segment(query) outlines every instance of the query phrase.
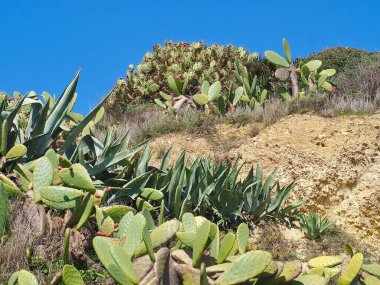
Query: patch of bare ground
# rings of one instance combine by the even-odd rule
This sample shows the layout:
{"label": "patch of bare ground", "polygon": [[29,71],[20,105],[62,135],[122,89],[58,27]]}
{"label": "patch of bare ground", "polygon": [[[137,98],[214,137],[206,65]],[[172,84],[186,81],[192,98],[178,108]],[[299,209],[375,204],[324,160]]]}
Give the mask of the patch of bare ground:
{"label": "patch of bare ground", "polygon": [[[237,127],[233,125],[218,125],[216,132],[205,137],[193,135],[179,134],[171,134],[152,140],[151,145],[154,154],[156,149],[173,146],[173,160],[185,149],[190,157],[199,156],[212,156],[218,159],[232,160],[238,156],[247,164],[243,168],[243,172],[248,170],[253,164],[260,163],[268,173],[277,167],[277,176],[280,182],[287,183],[293,180],[298,181],[292,199],[306,199],[305,209],[311,209],[326,215],[335,222],[338,230],[323,239],[328,240],[333,237],[336,245],[344,246],[344,242],[352,242],[365,249],[373,256],[380,256],[379,244],[380,240],[380,114],[369,116],[343,116],[331,118],[327,118],[311,115],[295,115],[289,116],[270,126],[252,134],[252,125]],[[303,236],[283,228],[282,233],[283,237],[297,246],[295,252],[300,256],[308,256],[310,247],[314,242],[306,240]],[[339,252],[345,249],[340,247]],[[160,160],[156,158],[157,165]]]}

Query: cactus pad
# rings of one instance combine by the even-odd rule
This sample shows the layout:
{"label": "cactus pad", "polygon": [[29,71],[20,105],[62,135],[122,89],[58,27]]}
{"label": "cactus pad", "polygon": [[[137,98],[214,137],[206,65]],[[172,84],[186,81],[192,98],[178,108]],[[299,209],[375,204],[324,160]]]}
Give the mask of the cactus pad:
{"label": "cactus pad", "polygon": [[245,223],[241,223],[238,228],[237,231],[237,239],[238,243],[239,251],[240,254],[244,254],[246,250],[248,244],[249,234],[249,229],[247,224]]}
{"label": "cactus pad", "polygon": [[205,220],[196,233],[193,245],[193,267],[197,267],[199,263],[201,257],[207,245],[208,238],[210,233],[210,222],[206,220]]}
{"label": "cactus pad", "polygon": [[60,186],[45,186],[40,188],[40,194],[43,199],[48,200],[55,202],[68,202],[80,197],[84,196],[84,192],[73,188],[71,188]]}
{"label": "cactus pad", "polygon": [[60,177],[64,183],[75,188],[81,189],[92,192],[95,192],[95,187],[87,171],[81,164],[77,163],[78,164],[74,164],[68,168],[65,168],[60,171]]}
{"label": "cactus pad", "polygon": [[132,219],[129,225],[128,230],[126,234],[126,239],[124,247],[128,256],[132,257],[133,256],[136,249],[142,241],[142,233],[143,229],[146,225],[146,222],[144,217],[142,214],[138,213]]}
{"label": "cactus pad", "polygon": [[231,267],[227,270],[216,280],[216,284],[223,285],[235,284],[247,281],[255,277],[261,273],[267,268],[271,261],[272,257],[270,253],[265,251],[258,250],[248,252],[239,257],[235,262],[233,262]]}
{"label": "cactus pad", "polygon": [[73,266],[69,265],[66,265],[63,267],[62,278],[64,285],[83,285],[85,284],[78,270]]}
{"label": "cactus pad", "polygon": [[368,273],[375,276],[380,277],[380,264],[363,264],[362,266],[362,270],[363,270]]}
{"label": "cactus pad", "polygon": [[339,267],[328,268],[324,268],[322,267],[320,268],[312,268],[309,273],[311,275],[327,276],[331,276],[329,277],[332,278],[340,274],[341,270]]}
{"label": "cactus pad", "polygon": [[133,284],[138,284],[138,279],[132,263],[130,258],[126,252],[121,246],[117,245],[114,245],[110,247],[111,254],[113,259],[117,265],[129,279]]}
{"label": "cactus pad", "polygon": [[42,199],[40,193],[40,192],[43,187],[51,185],[54,175],[54,169],[50,161],[47,157],[41,157],[35,167],[33,174],[33,186],[34,198],[36,202],[40,202]]}
{"label": "cactus pad", "polygon": [[291,285],[302,285],[300,284],[307,285],[327,285],[329,280],[321,276],[315,275],[304,275],[302,276],[301,276],[289,283]]}
{"label": "cactus pad", "polygon": [[18,144],[14,146],[7,152],[6,157],[7,160],[14,160],[18,159],[22,157],[26,154],[27,150],[27,149],[24,145],[20,144]]}
{"label": "cactus pad", "polygon": [[144,198],[148,200],[154,200],[152,201],[160,200],[164,197],[163,193],[160,191],[153,188],[144,188],[140,195]]}
{"label": "cactus pad", "polygon": [[230,233],[227,233],[221,242],[219,252],[219,254],[217,258],[217,263],[220,264],[224,262],[225,261],[234,245],[235,241],[235,237],[233,233],[232,232],[228,232]]}
{"label": "cactus pad", "polygon": [[101,208],[105,216],[105,217],[109,216],[118,224],[123,217],[125,215],[129,212],[135,213],[137,211],[133,208],[125,205],[113,205],[115,206],[111,206],[103,207]]}
{"label": "cactus pad", "polygon": [[186,212],[188,213],[184,213],[181,220],[183,226],[184,232],[196,232],[196,224],[195,219],[193,215],[193,214]]}
{"label": "cactus pad", "polygon": [[308,265],[311,267],[330,267],[338,265],[342,263],[343,261],[343,256],[319,256],[317,257],[312,259],[308,261]]}

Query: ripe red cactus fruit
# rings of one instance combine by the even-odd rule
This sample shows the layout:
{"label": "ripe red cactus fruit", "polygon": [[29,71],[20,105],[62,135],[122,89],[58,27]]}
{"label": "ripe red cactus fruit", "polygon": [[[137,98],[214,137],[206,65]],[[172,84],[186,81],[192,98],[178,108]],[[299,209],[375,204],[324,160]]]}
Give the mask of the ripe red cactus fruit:
{"label": "ripe red cactus fruit", "polygon": [[110,192],[114,189],[111,187],[106,187],[105,190],[105,192]]}
{"label": "ripe red cactus fruit", "polygon": [[62,166],[57,166],[57,170],[59,171],[62,170]]}
{"label": "ripe red cactus fruit", "polygon": [[114,228],[118,228],[119,226],[118,222],[117,224],[116,222],[114,225]]}
{"label": "ripe red cactus fruit", "polygon": [[102,197],[101,194],[97,193],[95,194],[95,198],[99,198],[98,199]]}

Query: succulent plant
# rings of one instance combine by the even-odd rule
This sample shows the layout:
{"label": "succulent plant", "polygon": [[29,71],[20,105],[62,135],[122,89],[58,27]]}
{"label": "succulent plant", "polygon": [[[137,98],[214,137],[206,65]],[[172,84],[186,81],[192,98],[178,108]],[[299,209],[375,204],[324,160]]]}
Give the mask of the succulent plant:
{"label": "succulent plant", "polygon": [[332,224],[332,222],[326,217],[318,217],[317,213],[312,212],[308,211],[307,215],[301,215],[300,218],[299,223],[300,221],[301,228],[309,239],[316,239],[326,232],[326,231]]}

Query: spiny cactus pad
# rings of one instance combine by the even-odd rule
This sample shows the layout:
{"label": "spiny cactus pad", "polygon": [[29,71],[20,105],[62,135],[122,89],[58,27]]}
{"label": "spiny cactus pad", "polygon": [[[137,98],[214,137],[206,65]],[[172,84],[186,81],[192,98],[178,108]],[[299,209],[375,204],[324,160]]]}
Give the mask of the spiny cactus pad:
{"label": "spiny cactus pad", "polygon": [[294,280],[289,283],[291,285],[302,285],[300,284],[307,285],[327,285],[329,280],[321,276],[315,275],[303,275]]}
{"label": "spiny cactus pad", "polygon": [[220,264],[224,262],[225,261],[234,245],[235,241],[235,236],[232,232],[228,232],[230,233],[227,233],[221,242],[219,252],[219,254],[217,258],[217,263]]}
{"label": "spiny cactus pad", "polygon": [[239,252],[240,254],[244,254],[246,250],[248,244],[249,234],[249,229],[247,224],[243,223],[242,223],[238,226],[237,233],[237,239],[239,248]]}
{"label": "spiny cactus pad", "polygon": [[23,195],[25,194],[21,191],[20,190],[14,182],[6,176],[4,174],[0,173],[0,182],[3,182],[4,188],[6,192],[7,192],[9,196],[14,196]]}
{"label": "spiny cactus pad", "polygon": [[102,209],[105,216],[110,216],[114,221],[118,223],[124,216],[125,215],[129,212],[135,213],[137,211],[133,208],[128,206],[122,205],[116,205],[112,206],[109,206],[100,208]]}
{"label": "spiny cactus pad", "polygon": [[83,285],[85,284],[79,272],[74,266],[70,265],[65,265],[63,268],[62,274],[62,278],[64,285]]}
{"label": "spiny cactus pad", "polygon": [[95,187],[87,171],[81,164],[77,163],[78,164],[74,164],[68,168],[65,168],[60,171],[60,177],[64,183],[75,188],[82,189],[87,191],[94,192],[95,191]]}
{"label": "spiny cactus pad", "polygon": [[152,201],[160,200],[164,197],[163,193],[160,191],[153,188],[144,188],[140,195],[144,198],[148,200],[154,200]]}
{"label": "spiny cactus pad", "polygon": [[323,268],[312,268],[309,273],[309,274],[313,275],[326,276],[330,276],[330,278],[332,278],[340,274],[341,270],[341,268],[337,267],[329,268],[325,268],[321,267]]}
{"label": "spiny cactus pad", "polygon": [[345,271],[343,275],[351,283],[356,277],[359,273],[361,269],[363,262],[363,258],[364,260],[363,254],[359,252],[360,253],[356,253],[351,259],[347,265]]}
{"label": "spiny cactus pad", "polygon": [[143,229],[146,225],[146,222],[144,217],[142,214],[138,213],[132,219],[129,225],[128,230],[126,234],[126,239],[124,247],[128,256],[132,257],[133,256],[136,249],[142,241],[142,233]]}
{"label": "spiny cactus pad", "polygon": [[181,221],[183,226],[184,232],[196,232],[196,224],[195,219],[193,214],[187,212],[183,214],[182,219]]}
{"label": "spiny cactus pad", "polygon": [[35,168],[33,174],[33,186],[34,198],[36,202],[40,202],[42,199],[40,192],[43,187],[51,185],[51,184],[53,180],[54,173],[54,169],[50,161],[47,157],[41,157],[43,158],[39,159],[38,163]]}
{"label": "spiny cactus pad", "polygon": [[330,267],[338,265],[342,263],[343,261],[343,256],[318,256],[308,261],[308,265],[311,267]]}
{"label": "spiny cactus pad", "polygon": [[24,145],[20,144],[18,144],[14,146],[7,152],[6,157],[7,160],[14,160],[22,157],[26,154],[27,150],[27,149]]}
{"label": "spiny cactus pad", "polygon": [[363,264],[362,267],[363,270],[368,273],[375,276],[380,277],[380,264]]}
{"label": "spiny cactus pad", "polygon": [[208,239],[210,232],[210,222],[207,220],[205,220],[196,233],[193,245],[193,267],[197,267],[199,263],[201,257],[206,247]]}
{"label": "spiny cactus pad", "polygon": [[132,219],[134,216],[133,212],[128,212],[128,213],[124,215],[122,219],[120,220],[119,225],[119,231],[115,233],[115,237],[123,238],[126,236],[129,226],[129,225],[132,220]]}
{"label": "spiny cactus pad", "polygon": [[[151,231],[150,233],[153,247],[154,248],[160,247],[172,239],[175,235],[179,228],[180,224],[181,223],[177,220],[173,219],[164,223]],[[142,255],[146,253],[148,251],[147,250],[144,243],[142,242],[136,250],[135,252],[135,256],[137,257]]]}
{"label": "spiny cactus pad", "polygon": [[68,202],[80,197],[84,196],[84,192],[73,188],[71,188],[60,186],[45,186],[40,188],[40,194],[43,199],[48,200],[55,202]]}
{"label": "spiny cactus pad", "polygon": [[264,271],[268,266],[272,260],[272,256],[269,252],[258,250],[245,253],[234,262],[231,267],[227,270],[216,280],[216,284],[223,285],[236,284],[240,282],[244,282],[258,275]]}
{"label": "spiny cactus pad", "polygon": [[120,268],[133,284],[138,284],[138,279],[132,263],[130,257],[127,253],[121,246],[117,245],[114,245],[110,247],[112,257],[118,266]]}

